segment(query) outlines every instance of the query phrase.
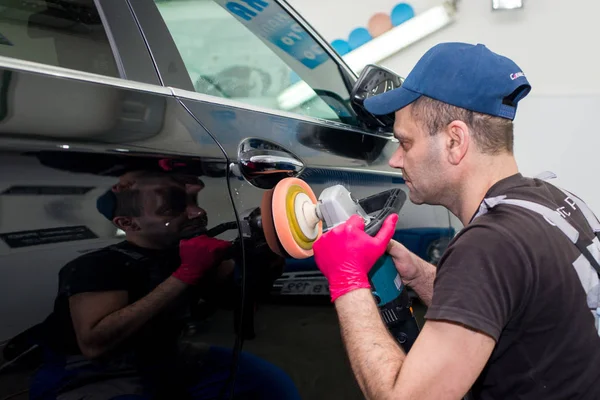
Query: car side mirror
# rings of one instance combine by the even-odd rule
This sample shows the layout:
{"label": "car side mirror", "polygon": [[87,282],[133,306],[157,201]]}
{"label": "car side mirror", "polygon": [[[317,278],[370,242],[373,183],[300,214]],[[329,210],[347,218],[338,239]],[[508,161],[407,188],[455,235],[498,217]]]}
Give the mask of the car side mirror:
{"label": "car side mirror", "polygon": [[395,118],[394,113],[378,116],[372,114],[365,109],[364,102],[367,98],[375,96],[395,89],[401,86],[405,79],[385,68],[372,64],[368,64],[362,71],[351,92],[351,105],[356,113],[364,124],[369,128],[392,132]]}

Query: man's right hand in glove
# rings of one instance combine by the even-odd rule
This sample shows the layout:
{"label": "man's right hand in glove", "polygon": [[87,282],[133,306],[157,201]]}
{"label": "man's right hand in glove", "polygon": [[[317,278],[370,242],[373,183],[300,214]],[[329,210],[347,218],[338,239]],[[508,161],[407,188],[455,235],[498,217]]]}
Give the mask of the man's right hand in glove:
{"label": "man's right hand in glove", "polygon": [[202,235],[189,239],[180,241],[180,251],[181,265],[173,274],[174,277],[189,285],[197,285],[199,282],[209,270],[219,265],[223,260],[227,251],[231,246],[230,242]]}

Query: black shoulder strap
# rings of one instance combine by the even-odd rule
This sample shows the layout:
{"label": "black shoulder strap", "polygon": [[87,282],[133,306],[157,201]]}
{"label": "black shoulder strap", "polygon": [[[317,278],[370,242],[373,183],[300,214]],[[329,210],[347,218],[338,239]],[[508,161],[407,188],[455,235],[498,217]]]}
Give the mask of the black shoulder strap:
{"label": "black shoulder strap", "polygon": [[[506,204],[518,206],[535,212],[543,216],[549,223],[557,228],[574,244],[590,263],[597,273],[600,279],[600,265],[582,241],[581,242],[579,232],[570,223],[553,210],[547,207],[537,203],[529,201],[516,199],[508,199],[505,195],[492,198],[488,198],[484,199],[475,218],[486,213],[489,210],[501,204]],[[600,239],[599,233],[600,231],[600,224],[593,213],[585,203],[563,190],[567,194],[572,197],[581,210],[596,237]]]}
{"label": "black shoulder strap", "polygon": [[589,226],[594,233],[596,237],[600,240],[600,222],[588,205],[576,195],[548,182],[548,178],[549,179],[557,178],[555,174],[549,171],[545,171],[536,177],[552,187],[564,193],[568,197],[574,201],[579,208],[587,222]]}

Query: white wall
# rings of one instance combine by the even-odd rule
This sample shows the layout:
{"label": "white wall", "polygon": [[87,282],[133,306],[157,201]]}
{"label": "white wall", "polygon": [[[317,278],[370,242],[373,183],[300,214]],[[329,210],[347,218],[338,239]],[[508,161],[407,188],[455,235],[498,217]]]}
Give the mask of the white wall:
{"label": "white wall", "polygon": [[[600,25],[596,22],[600,11],[600,2],[587,0],[524,0],[525,7],[520,10],[498,12],[491,11],[491,0],[461,0],[456,23],[380,63],[402,75],[406,75],[425,51],[436,43],[447,41],[462,41],[485,44],[492,50],[512,58],[524,71],[533,87],[531,94],[522,102],[516,120],[515,146],[517,159],[523,174],[534,175],[544,170],[552,170],[560,176],[556,183],[582,196],[596,212],[600,214],[600,185],[596,184],[596,149],[600,148],[600,128],[595,116],[600,113],[600,58],[599,51]],[[344,0],[327,0],[335,9],[335,17],[324,11],[323,0],[288,0],[329,41],[339,38],[345,39],[352,29],[366,25],[370,16],[377,12],[389,12],[400,1],[382,0],[375,2],[354,2],[350,8]],[[439,4],[441,0],[409,0],[417,13]]]}

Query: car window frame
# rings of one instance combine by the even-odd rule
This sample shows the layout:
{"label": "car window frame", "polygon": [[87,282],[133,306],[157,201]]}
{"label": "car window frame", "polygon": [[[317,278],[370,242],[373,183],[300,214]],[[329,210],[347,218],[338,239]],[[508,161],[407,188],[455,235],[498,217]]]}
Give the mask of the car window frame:
{"label": "car window frame", "polygon": [[135,81],[159,86],[163,86],[153,61],[146,42],[130,4],[126,1],[102,0],[95,0],[94,3],[97,8],[120,74],[120,79]]}
{"label": "car window frame", "polygon": [[102,26],[119,76],[105,74],[49,63],[4,55],[0,54],[2,58],[14,60],[14,63],[34,66],[39,73],[49,73],[53,70],[60,70],[67,71],[74,76],[84,75],[97,77],[96,81],[100,83],[105,79],[118,79],[149,84],[162,87],[159,77],[149,53],[145,42],[133,13],[127,2],[119,2],[108,0],[96,0],[92,3],[96,9],[101,20]]}
{"label": "car window frame", "polygon": [[[274,108],[252,105],[235,99],[226,99],[208,94],[196,92],[187,68],[176,44],[154,0],[128,0],[137,21],[148,46],[148,50],[155,63],[160,79],[164,86],[172,87],[176,90],[186,91],[188,96],[192,93],[197,94],[198,99],[206,100],[206,98],[214,99],[214,103],[229,103],[234,102],[244,108],[258,109],[263,113],[288,116],[293,115],[298,119],[310,120],[322,125],[331,123],[369,134],[379,134],[366,128],[360,124],[356,125],[347,123],[341,120],[337,121],[322,119],[308,115],[281,110]],[[272,0],[299,23],[333,61],[336,65],[340,77],[350,94],[353,86],[358,77],[332,48],[288,3],[278,0]],[[354,119],[360,120],[354,110],[350,109]],[[146,27],[152,27],[152,29],[143,29]]]}
{"label": "car window frame", "polygon": [[290,14],[290,16],[300,23],[303,27],[312,37],[335,62],[338,66],[342,79],[345,83],[350,94],[354,85],[358,79],[358,75],[349,67],[343,59],[310,23],[305,19],[302,16],[296,9],[284,0],[273,0],[277,3],[286,11]]}
{"label": "car window frame", "polygon": [[[153,61],[160,81],[163,86],[172,86],[181,89],[194,92],[194,87],[184,62],[171,35],[167,26],[153,0],[127,0],[130,6],[141,33],[144,38],[148,51]],[[143,29],[151,26],[153,29]]]}

